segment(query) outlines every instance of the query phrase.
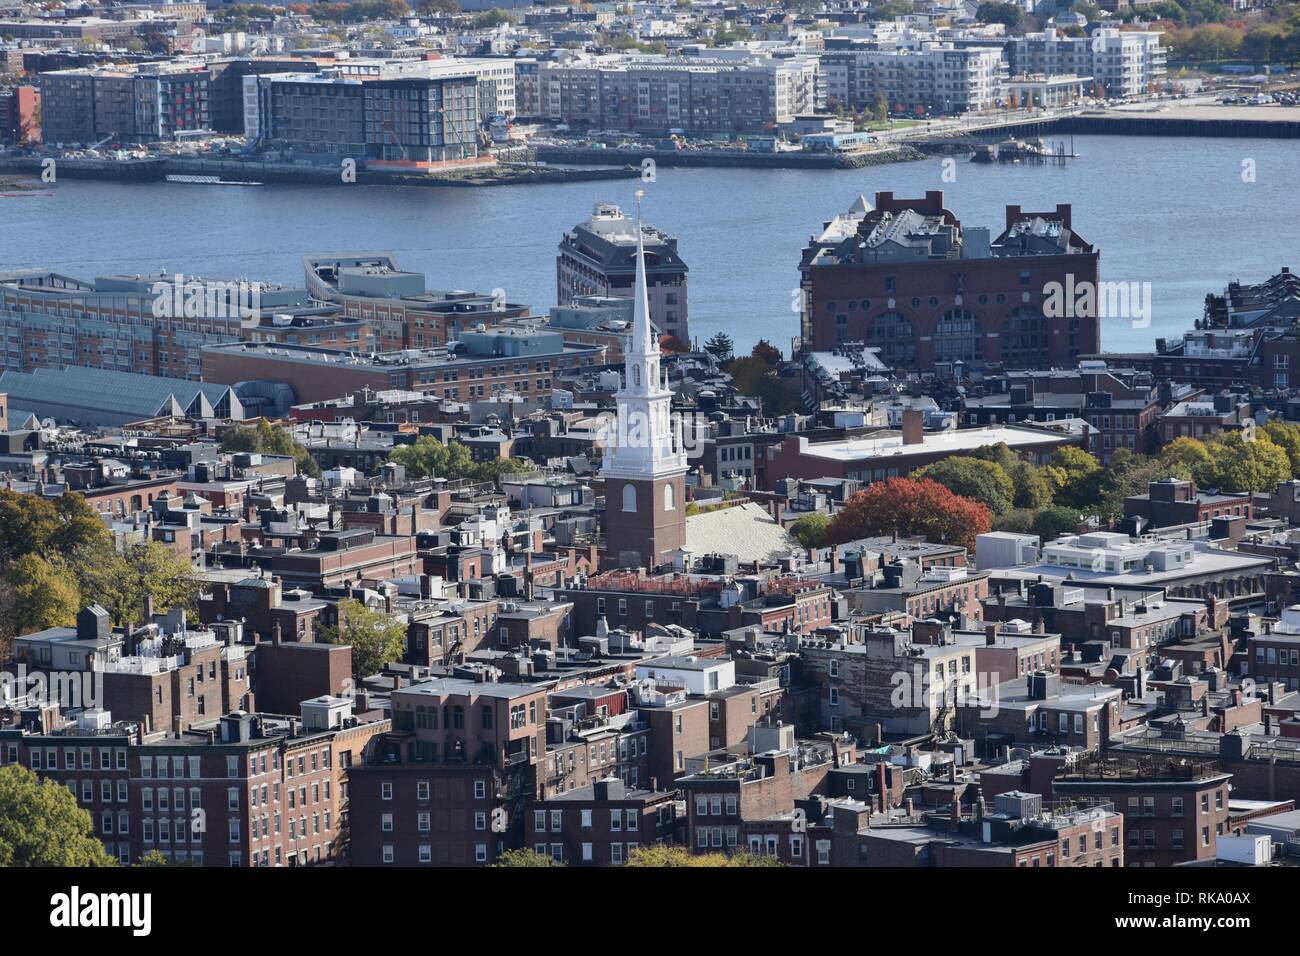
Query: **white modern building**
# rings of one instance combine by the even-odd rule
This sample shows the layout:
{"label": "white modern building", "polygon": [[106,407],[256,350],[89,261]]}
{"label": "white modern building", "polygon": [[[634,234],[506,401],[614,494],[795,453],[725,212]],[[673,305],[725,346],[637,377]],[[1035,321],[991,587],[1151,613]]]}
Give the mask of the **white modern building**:
{"label": "white modern building", "polygon": [[1148,93],[1165,78],[1166,49],[1160,44],[1162,33],[1158,31],[1124,31],[1102,28],[1089,37],[1071,37],[1049,28],[1041,32],[1010,39],[1006,47],[1012,75],[1038,74],[1092,77],[1094,85],[1110,98],[1128,98]]}

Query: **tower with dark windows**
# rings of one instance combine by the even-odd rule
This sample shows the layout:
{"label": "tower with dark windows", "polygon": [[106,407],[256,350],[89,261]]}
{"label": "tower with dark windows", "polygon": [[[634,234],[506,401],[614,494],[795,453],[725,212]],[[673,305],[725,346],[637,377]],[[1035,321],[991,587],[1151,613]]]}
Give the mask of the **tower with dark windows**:
{"label": "tower with dark windows", "polygon": [[623,386],[616,395],[617,427],[608,444],[602,470],[604,476],[606,557],[621,567],[656,567],[667,553],[685,546],[684,476],[688,470],[681,437],[671,415],[671,391],[664,385],[659,343],[650,320],[638,193],[638,219],[632,332],[625,356]]}

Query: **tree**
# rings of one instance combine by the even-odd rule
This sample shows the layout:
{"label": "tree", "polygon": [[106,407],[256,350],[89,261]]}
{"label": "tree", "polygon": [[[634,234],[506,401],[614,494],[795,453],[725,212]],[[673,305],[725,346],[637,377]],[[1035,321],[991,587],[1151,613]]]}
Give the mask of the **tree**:
{"label": "tree", "polygon": [[565,864],[552,858],[549,854],[542,854],[526,848],[518,848],[505,851],[498,856],[497,861],[493,866],[509,868],[522,867],[563,867]]}
{"label": "tree", "polygon": [[898,477],[876,482],[852,496],[831,522],[828,532],[828,543],[841,543],[859,538],[894,533],[922,536],[932,543],[959,544],[973,551],[976,536],[991,529],[991,514],[987,506],[957,495],[936,482],[925,478],[918,479]]}
{"label": "tree", "polygon": [[1009,32],[1018,29],[1022,24],[1024,17],[1024,10],[1016,4],[999,0],[986,0],[977,7],[975,16],[977,21],[984,23],[1003,23]]}
{"label": "tree", "polygon": [[772,365],[757,355],[747,357],[734,359],[726,366],[735,387],[741,394],[759,398],[765,413],[771,416],[777,416],[805,409],[799,392],[776,374]]}
{"label": "tree", "polygon": [[783,865],[774,857],[758,855],[742,851],[728,855],[723,853],[692,854],[687,847],[665,844],[656,844],[639,847],[632,851],[624,867],[691,867],[695,868],[728,867],[774,867]]}
{"label": "tree", "polygon": [[1064,446],[1054,451],[1050,460],[1051,467],[1058,469],[1064,479],[1056,496],[1058,503],[1073,504],[1085,506],[1096,498],[1096,483],[1101,471],[1100,462],[1092,455],[1077,446]]}
{"label": "tree", "polygon": [[917,478],[928,478],[937,482],[956,494],[983,504],[995,515],[1003,513],[1013,507],[1014,485],[1003,469],[994,462],[966,456],[950,456],[919,469],[912,475]]}
{"label": "tree", "polygon": [[297,473],[316,478],[320,473],[319,467],[305,447],[296,441],[288,430],[271,424],[267,419],[261,419],[256,426],[236,426],[225,433],[221,447],[224,452],[251,452],[294,457]]}
{"label": "tree", "polygon": [[1163,447],[1157,456],[1157,460],[1166,477],[1174,477],[1186,480],[1193,480],[1202,483],[1213,467],[1212,457],[1205,443],[1194,438],[1181,436]]}
{"label": "tree", "polygon": [[406,625],[400,620],[370,609],[356,599],[344,599],[338,604],[339,625],[326,627],[323,632],[326,642],[351,646],[353,679],[357,681],[380,672],[386,664],[398,660],[404,655],[406,646]]}
{"label": "tree", "polygon": [[720,363],[727,363],[732,359],[734,352],[734,343],[731,337],[724,332],[718,332],[704,343],[704,350]]}
{"label": "tree", "polygon": [[141,868],[160,868],[169,867],[173,865],[157,848],[149,850],[139,858],[133,866]]}
{"label": "tree", "polygon": [[1077,510],[1061,505],[1050,505],[1036,514],[1031,525],[1031,532],[1039,537],[1042,542],[1049,542],[1064,535],[1077,533],[1082,518]]}
{"label": "tree", "polygon": [[1030,462],[1018,459],[1007,473],[1014,487],[1013,504],[1019,508],[1040,509],[1050,504],[1053,496],[1054,488],[1053,482],[1044,471],[1034,467]]}
{"label": "tree", "polygon": [[404,467],[409,478],[418,479],[439,477],[450,480],[467,479],[477,481],[494,481],[499,487],[502,476],[535,470],[533,463],[524,459],[496,459],[485,462],[476,462],[467,446],[454,440],[445,445],[433,437],[425,435],[418,438],[414,443],[397,447],[389,454],[388,461],[400,464]]}
{"label": "tree", "polygon": [[70,555],[69,566],[80,592],[82,606],[97,602],[108,611],[114,624],[120,626],[128,621],[141,622],[145,595],[152,596],[155,612],[164,613],[175,606],[190,610],[195,607],[201,584],[194,570],[186,560],[160,542],[149,541],[131,545],[119,553],[110,543],[79,548]]}
{"label": "tree", "polygon": [[[1147,493],[1151,482],[1160,480],[1165,475],[1159,462],[1125,448],[1115,450],[1108,464],[1098,475],[1095,491],[1091,501],[1091,509],[1106,521],[1114,521],[1123,515],[1125,498]],[[1089,502],[1085,501],[1080,507],[1088,507]]]}
{"label": "tree", "polygon": [[782,352],[765,339],[760,339],[758,343],[754,346],[751,352],[751,356],[763,360],[768,366],[774,366],[780,363],[782,359]]}
{"label": "tree", "polygon": [[12,590],[12,600],[9,604],[5,630],[11,634],[19,635],[54,627],[72,626],[80,609],[80,594],[75,582],[65,568],[56,565],[35,554],[26,554],[11,562],[5,573],[5,582]]}
{"label": "tree", "polygon": [[0,489],[0,566],[7,565],[12,559],[27,554],[36,554],[46,557],[56,557],[84,544],[112,540],[107,527],[79,494],[65,493],[53,501],[34,495]]}
{"label": "tree", "polygon": [[1239,431],[1216,436],[1212,453],[1212,466],[1207,477],[1208,483],[1223,490],[1241,493],[1252,491],[1271,491],[1279,484],[1289,479],[1292,473],[1291,463],[1285,450],[1262,435],[1251,441],[1245,440]]}
{"label": "tree", "polygon": [[1260,433],[1285,451],[1290,462],[1293,476],[1300,474],[1300,426],[1277,419],[1268,422],[1259,429]]}
{"label": "tree", "polygon": [[800,543],[804,548],[811,549],[825,547],[830,520],[828,515],[818,512],[814,512],[800,517],[791,524],[788,530]]}
{"label": "tree", "polygon": [[498,8],[493,8],[473,16],[472,23],[474,29],[490,29],[505,24],[517,24],[517,18],[511,14]]}
{"label": "tree", "polygon": [[1038,513],[1032,509],[1024,508],[1014,508],[994,518],[991,527],[993,531],[1020,534],[1033,534],[1033,524]]}
{"label": "tree", "polygon": [[104,867],[116,865],[95,835],[91,814],[77,804],[77,799],[65,785],[51,780],[41,781],[33,771],[18,764],[0,767],[0,867]]}

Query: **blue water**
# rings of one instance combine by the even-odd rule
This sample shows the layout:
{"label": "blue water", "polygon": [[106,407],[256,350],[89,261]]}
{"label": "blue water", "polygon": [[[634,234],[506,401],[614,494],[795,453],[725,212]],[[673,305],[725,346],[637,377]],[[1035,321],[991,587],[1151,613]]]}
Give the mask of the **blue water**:
{"label": "blue water", "polygon": [[[859,170],[660,169],[657,183],[646,184],[645,219],[675,235],[690,270],[689,307],[692,334],[700,340],[723,328],[744,348],[762,337],[787,350],[799,323],[790,306],[801,248],[824,220],[847,208],[856,196],[886,190],[905,197],[943,188],[949,208],[967,225],[987,225],[997,235],[1007,202],[1035,210],[1073,203],[1075,231],[1101,249],[1102,279],[1152,283],[1153,322],[1147,329],[1116,319],[1103,326],[1103,347],[1109,350],[1149,349],[1156,336],[1177,336],[1199,317],[1206,292],[1219,292],[1230,278],[1257,282],[1287,265],[1300,269],[1300,227],[1295,189],[1300,176],[1300,146],[1292,141],[1091,136],[1073,139],[1080,157],[1063,168],[980,165],[957,159],[955,182],[944,182],[940,158]],[[160,183],[133,185],[65,180],[45,195],[0,200],[0,270],[46,266],[81,278],[109,272],[168,271],[300,283],[302,255],[315,252],[391,250],[406,269],[426,272],[431,288],[496,289],[542,313],[555,302],[555,253],[562,232],[585,218],[597,197],[630,206],[639,181],[466,189],[282,186],[222,187]],[[1254,160],[1255,182],[1243,181],[1243,160]]]}

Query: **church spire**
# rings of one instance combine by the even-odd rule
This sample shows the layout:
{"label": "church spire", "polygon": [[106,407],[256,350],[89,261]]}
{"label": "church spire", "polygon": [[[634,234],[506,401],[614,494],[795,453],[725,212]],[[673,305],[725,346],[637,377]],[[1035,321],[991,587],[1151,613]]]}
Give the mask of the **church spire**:
{"label": "church spire", "polygon": [[644,356],[658,353],[659,349],[657,337],[650,319],[644,248],[644,235],[641,217],[641,201],[644,195],[644,190],[639,190],[635,193],[637,206],[635,227],[636,231],[636,251],[634,295],[633,324],[631,350],[633,354]]}

